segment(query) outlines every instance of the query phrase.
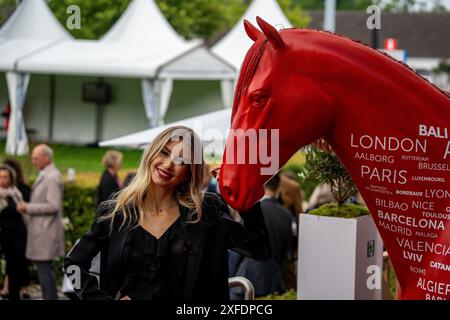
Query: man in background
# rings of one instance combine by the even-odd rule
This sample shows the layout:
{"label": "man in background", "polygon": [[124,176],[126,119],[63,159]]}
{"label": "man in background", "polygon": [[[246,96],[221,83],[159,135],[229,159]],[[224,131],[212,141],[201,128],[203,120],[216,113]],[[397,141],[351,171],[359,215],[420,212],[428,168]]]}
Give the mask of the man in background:
{"label": "man in background", "polygon": [[[286,291],[286,261],[291,258],[292,225],[293,220],[290,212],[280,204],[278,200],[280,190],[280,178],[278,173],[264,185],[265,195],[261,201],[261,207],[269,237],[272,252],[272,256],[271,260],[263,262],[258,261],[242,256],[230,251],[230,276],[241,276],[247,278],[254,286],[256,297],[264,296],[275,292],[281,294]],[[230,295],[230,299],[243,299],[244,295],[241,287],[231,288]]]}
{"label": "man in background", "polygon": [[21,202],[17,206],[17,210],[23,214],[27,222],[28,235],[27,240],[26,257],[35,263],[39,280],[43,295],[44,300],[57,300],[57,295],[56,280],[55,273],[52,266],[52,261],[56,258],[64,255],[64,230],[62,220],[62,204],[63,186],[60,173],[53,163],[53,152],[51,148],[44,143],[35,147],[32,152],[32,163],[39,171],[39,175],[32,187],[30,203]]}

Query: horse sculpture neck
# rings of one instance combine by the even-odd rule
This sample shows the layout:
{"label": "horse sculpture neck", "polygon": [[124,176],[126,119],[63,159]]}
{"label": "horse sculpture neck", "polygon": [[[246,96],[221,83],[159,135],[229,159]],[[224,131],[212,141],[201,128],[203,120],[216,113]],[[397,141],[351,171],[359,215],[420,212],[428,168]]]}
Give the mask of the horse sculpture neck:
{"label": "horse sculpture neck", "polygon": [[[297,60],[302,66],[302,72],[310,75],[310,79],[320,84],[331,106],[332,116],[326,117],[327,121],[321,133],[330,144],[352,176],[373,216],[376,225],[390,254],[401,288],[400,297],[408,299],[444,299],[450,296],[450,277],[448,272],[429,267],[440,261],[450,267],[447,248],[441,255],[431,249],[427,252],[419,246],[448,248],[450,241],[449,229],[450,225],[450,198],[448,194],[450,179],[450,128],[449,124],[450,104],[448,96],[404,65],[359,43],[329,33],[292,29],[283,38],[297,56]],[[426,208],[436,214],[426,214]],[[299,109],[299,116],[302,112],[298,106],[288,106]],[[408,210],[397,210],[401,205]],[[439,286],[447,290],[437,290]],[[444,219],[438,219],[440,213]]]}
{"label": "horse sculpture neck", "polygon": [[[279,143],[270,144],[279,148],[276,152],[281,166],[300,148],[320,138],[326,138],[351,175],[372,215],[375,224],[389,253],[400,287],[400,299],[450,299],[450,100],[448,96],[400,63],[370,48],[352,40],[322,31],[295,29],[287,29],[280,32],[261,19],[256,18],[262,31],[245,21],[246,32],[255,43],[244,60],[236,92],[231,128],[244,130],[275,129],[279,136]],[[261,174],[262,164],[227,162],[227,151],[234,151],[234,141],[244,141],[245,136],[229,135],[220,177],[220,188],[226,201],[237,210],[246,210],[261,197],[261,189],[267,178]]]}
{"label": "horse sculpture neck", "polygon": [[[290,29],[291,33],[287,40],[295,38],[292,44],[298,61],[305,73],[311,74],[311,79],[319,83],[332,102],[332,115],[324,115],[328,122],[326,130],[322,132],[325,139],[331,143],[336,152],[344,158],[350,149],[348,142],[339,138],[343,132],[350,130],[370,133],[379,132],[386,135],[400,136],[404,133],[410,131],[412,121],[426,120],[424,124],[448,124],[448,119],[442,117],[450,108],[448,95],[437,88],[405,65],[384,54],[375,51],[368,47],[350,39],[327,32],[311,30]],[[323,107],[318,104],[317,108]]]}

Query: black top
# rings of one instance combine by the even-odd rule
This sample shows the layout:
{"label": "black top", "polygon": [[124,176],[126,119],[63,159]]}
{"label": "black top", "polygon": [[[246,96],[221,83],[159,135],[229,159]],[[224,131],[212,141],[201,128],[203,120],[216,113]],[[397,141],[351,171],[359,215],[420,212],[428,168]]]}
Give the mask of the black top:
{"label": "black top", "polygon": [[273,258],[280,267],[283,261],[284,260],[291,257],[292,221],[292,216],[289,210],[282,206],[276,199],[271,197],[272,198],[266,198],[261,201],[261,206],[265,222],[266,222],[269,236]]}
{"label": "black top", "polygon": [[104,201],[109,200],[116,192],[120,190],[120,187],[117,182],[117,177],[112,175],[109,171],[105,170],[102,175],[97,190],[97,204],[99,204]]}
{"label": "black top", "polygon": [[[285,208],[274,198],[266,198],[261,201],[261,208],[267,228],[272,254],[272,260],[262,262],[233,254],[230,255],[230,272],[232,276],[241,276],[246,278],[252,282],[255,290],[255,297],[264,296],[273,292],[284,293],[286,289],[285,279],[284,281],[285,268],[284,264],[291,255],[292,223],[291,213]],[[241,287],[231,289],[233,293],[239,296],[243,295]]]}
{"label": "black top", "polygon": [[22,194],[23,199],[25,202],[29,202],[30,201],[31,193],[31,188],[26,184],[19,183],[17,187]]}
{"label": "black top", "polygon": [[122,296],[128,296],[133,300],[183,300],[183,283],[185,274],[186,244],[186,237],[183,230],[181,218],[178,218],[164,233],[159,239],[155,237],[150,233],[140,226],[134,229],[125,243],[124,251],[125,273],[126,274],[124,284],[120,291]]}

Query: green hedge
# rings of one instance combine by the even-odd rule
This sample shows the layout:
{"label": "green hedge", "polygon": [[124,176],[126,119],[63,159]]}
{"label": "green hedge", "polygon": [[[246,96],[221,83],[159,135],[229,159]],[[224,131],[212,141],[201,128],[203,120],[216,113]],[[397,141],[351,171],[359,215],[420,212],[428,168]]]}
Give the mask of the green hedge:
{"label": "green hedge", "polygon": [[[65,232],[65,249],[66,255],[70,250],[76,241],[85,233],[89,231],[95,217],[96,209],[96,188],[80,186],[72,183],[67,183],[64,185],[63,208],[63,220]],[[64,256],[53,261],[54,270],[56,270],[57,281],[58,285],[62,284],[63,274],[63,262]],[[31,272],[32,281],[38,283],[35,268],[33,264]]]}
{"label": "green hedge", "polygon": [[89,230],[94,220],[96,211],[96,188],[79,186],[71,183],[66,183],[64,187],[64,196],[63,215],[65,231],[66,249],[70,250],[76,240]]}

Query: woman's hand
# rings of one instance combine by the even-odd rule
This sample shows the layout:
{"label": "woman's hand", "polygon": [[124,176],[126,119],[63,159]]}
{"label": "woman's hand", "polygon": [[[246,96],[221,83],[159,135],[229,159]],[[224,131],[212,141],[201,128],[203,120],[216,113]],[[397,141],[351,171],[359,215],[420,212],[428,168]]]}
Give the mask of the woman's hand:
{"label": "woman's hand", "polygon": [[23,202],[21,202],[16,205],[16,209],[19,213],[24,214],[28,213],[27,212],[27,203]]}
{"label": "woman's hand", "polygon": [[121,300],[131,300],[129,296],[126,296],[120,299]]}

